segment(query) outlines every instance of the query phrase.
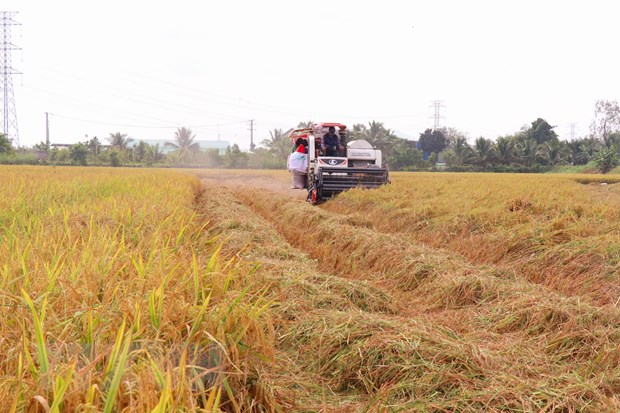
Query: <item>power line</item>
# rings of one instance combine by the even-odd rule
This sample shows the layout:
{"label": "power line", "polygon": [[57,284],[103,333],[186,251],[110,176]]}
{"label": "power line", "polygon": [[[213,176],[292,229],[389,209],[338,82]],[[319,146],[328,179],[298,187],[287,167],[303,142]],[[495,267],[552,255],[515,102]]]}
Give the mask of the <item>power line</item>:
{"label": "power line", "polygon": [[[121,91],[115,84],[110,84],[109,87],[99,82],[94,83],[82,76],[52,68],[47,69],[45,65],[38,65],[46,69],[42,76],[50,78],[50,85],[59,82],[65,82],[67,77],[73,78],[82,83],[87,87],[96,87],[104,92],[92,95],[99,96],[116,96],[125,100],[160,108],[180,109],[186,112],[192,112],[220,116],[226,120],[234,120],[239,119],[239,123],[248,122],[237,115],[233,116],[207,111],[200,108],[201,104],[185,105],[180,101],[176,101],[172,106],[169,98],[164,99],[158,92],[175,95],[182,98],[189,98],[212,104],[232,106],[238,108],[250,109],[254,112],[261,111],[274,112],[280,114],[300,114],[305,113],[305,116],[314,117],[326,117],[313,111],[309,112],[297,112],[278,107],[231,97],[206,91],[146,75],[129,71],[118,72],[126,77],[127,73],[132,76],[132,84],[148,86],[148,90],[156,94],[149,96],[143,93],[132,93],[126,88]],[[392,119],[424,116],[418,113],[412,114],[404,114],[364,115],[353,115],[340,114],[339,119]],[[56,80],[49,77],[50,73],[58,73],[64,75]],[[58,93],[37,89],[54,96],[58,100]],[[94,105],[100,106],[95,102],[85,102],[87,108]],[[71,101],[80,99],[71,97]],[[126,115],[130,112],[124,111],[122,114]],[[271,122],[264,120],[262,124]]]}
{"label": "power line", "polygon": [[[112,107],[107,106],[100,103],[102,99],[92,100],[81,99],[75,96],[65,95],[59,96],[58,92],[56,91],[30,87],[31,91],[47,94],[53,96],[54,100],[59,101],[59,98],[80,109],[102,108],[111,113],[121,113],[125,117],[129,116],[155,120],[161,120],[161,118],[156,116],[141,115],[133,114],[120,108],[122,104],[128,105],[131,101],[137,104],[130,107],[135,108],[155,108],[166,111],[175,110],[185,113],[203,116],[208,115],[218,116],[226,120],[243,122],[247,120],[236,116],[232,116],[220,113],[216,113],[201,109],[195,105],[191,106],[182,104],[178,102],[173,104],[169,99],[155,99],[125,92],[124,94],[114,92],[110,90],[104,90],[105,96],[114,97],[118,106]],[[94,92],[93,95],[104,96]]]}
{"label": "power line", "polygon": [[19,147],[19,138],[16,109],[13,86],[12,74],[22,74],[11,66],[11,50],[21,50],[11,42],[11,26],[20,24],[12,18],[19,12],[11,12],[5,11],[0,13],[1,25],[1,38],[0,49],[2,54],[0,64],[0,73],[2,88],[2,98],[3,114],[2,131],[7,136],[10,141],[15,142],[17,147]]}
{"label": "power line", "polygon": [[[64,115],[50,113],[51,115],[62,118],[79,121],[110,126],[117,126],[128,127],[156,129],[177,129],[179,126],[159,126],[145,125],[127,124],[108,122],[86,119]],[[186,127],[193,128],[204,128],[222,126],[229,125],[240,124],[248,122],[247,120],[242,120],[244,121],[239,121],[223,123],[208,124],[202,125],[189,125]]]}
{"label": "power line", "polygon": [[[224,95],[196,88],[195,86],[189,86],[154,77],[147,74],[124,70],[118,73],[124,75],[129,74],[135,78],[127,78],[137,85],[136,77],[144,79],[152,83],[143,82],[142,84],[149,87],[150,90],[154,90],[153,85],[161,91],[210,103],[229,106],[242,109],[249,109],[253,111],[260,111],[280,114],[327,117],[331,116],[331,114],[302,111],[297,111],[286,108]],[[366,116],[357,114],[354,116],[349,116],[341,113],[340,118],[361,119],[376,119],[399,118],[407,118],[411,116],[421,116],[421,114],[404,114],[372,116]],[[93,83],[80,76],[73,74],[66,74],[89,84]],[[46,72],[53,71],[65,75],[65,72],[62,72],[54,68],[49,68]],[[106,87],[105,91],[109,93],[110,88]],[[121,93],[125,94],[128,92],[124,89]],[[215,114],[222,116],[228,116],[221,114]]]}

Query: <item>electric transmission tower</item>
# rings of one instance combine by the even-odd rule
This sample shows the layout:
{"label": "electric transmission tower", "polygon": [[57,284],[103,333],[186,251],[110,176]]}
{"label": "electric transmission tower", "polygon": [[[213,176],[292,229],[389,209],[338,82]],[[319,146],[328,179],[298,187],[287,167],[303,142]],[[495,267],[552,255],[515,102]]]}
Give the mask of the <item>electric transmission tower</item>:
{"label": "electric transmission tower", "polygon": [[570,133],[571,139],[572,142],[575,138],[576,123],[571,123],[570,125],[571,131]]}
{"label": "electric transmission tower", "polygon": [[1,36],[0,41],[0,75],[1,79],[0,84],[2,91],[0,95],[2,99],[2,133],[6,135],[10,141],[19,147],[19,139],[16,110],[13,87],[12,74],[22,74],[12,67],[11,60],[11,54],[12,50],[21,50],[11,42],[11,26],[20,24],[13,19],[17,12],[2,11],[0,15],[1,22],[0,23]]}
{"label": "electric transmission tower", "polygon": [[441,116],[440,111],[441,113],[441,108],[445,108],[444,104],[443,106],[443,101],[439,100],[434,100],[431,105],[430,107],[434,108],[434,115],[432,116],[434,120],[434,130],[439,129],[441,125],[441,120],[445,118],[444,116]]}
{"label": "electric transmission tower", "polygon": [[254,138],[254,124],[255,120],[253,119],[248,121],[250,122],[250,128],[248,129],[250,132],[250,150],[252,151],[254,150],[256,146],[254,143],[253,136]]}

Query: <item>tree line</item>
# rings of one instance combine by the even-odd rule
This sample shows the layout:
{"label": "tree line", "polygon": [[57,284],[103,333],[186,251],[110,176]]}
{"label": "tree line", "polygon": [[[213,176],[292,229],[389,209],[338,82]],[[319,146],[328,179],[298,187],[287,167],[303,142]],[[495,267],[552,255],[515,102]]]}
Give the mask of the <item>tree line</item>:
{"label": "tree line", "polygon": [[[363,139],[383,152],[383,158],[391,170],[409,171],[443,169],[454,171],[488,171],[541,172],[564,166],[578,167],[586,165],[601,172],[605,173],[617,166],[620,148],[620,107],[617,101],[601,101],[595,103],[595,115],[588,135],[569,141],[560,140],[552,125],[542,118],[538,118],[514,133],[494,140],[480,136],[471,142],[465,133],[454,128],[427,129],[420,133],[417,142],[398,137],[395,131],[378,121],[354,124],[347,132],[347,140]],[[173,139],[163,145],[171,151],[163,151],[159,144],[149,144],[143,141],[136,141],[121,132],[109,133],[106,146],[96,137],[63,149],[49,148],[43,141],[28,150],[15,151],[7,137],[0,134],[0,163],[39,163],[61,165],[162,166],[182,166],[227,168],[284,169],[292,147],[287,134],[281,129],[273,129],[252,151],[244,152],[235,144],[230,146],[222,153],[217,149],[201,150],[194,134],[189,128],[181,127],[174,132]],[[296,128],[309,127],[313,121],[301,121]]]}
{"label": "tree line", "polygon": [[[201,150],[195,134],[190,128],[180,127],[174,133],[173,139],[162,144],[150,144],[141,140],[136,141],[124,133],[118,132],[110,133],[106,139],[107,145],[96,137],[71,145],[67,148],[50,147],[44,141],[31,147],[17,150],[13,148],[9,139],[4,135],[0,134],[0,163],[19,164],[35,164],[95,166],[172,166],[179,167],[183,166],[237,168],[246,168],[252,166],[249,162],[249,156],[240,149],[238,145],[234,144],[226,148],[223,154],[217,149],[211,149]],[[171,151],[164,151],[164,147],[169,148]]]}
{"label": "tree line", "polygon": [[[601,101],[595,103],[595,116],[588,135],[568,141],[560,140],[552,125],[542,118],[538,118],[511,135],[501,136],[494,140],[479,136],[471,144],[465,133],[454,128],[426,129],[415,142],[398,137],[395,131],[378,121],[352,125],[348,132],[347,140],[364,139],[383,152],[383,157],[391,170],[407,171],[444,169],[450,171],[542,172],[565,166],[577,167],[588,166],[604,174],[617,166],[620,149],[620,107],[617,101]],[[288,137],[279,128],[270,132],[270,137],[262,141],[258,151],[263,159],[270,160],[269,164],[284,167],[286,158],[291,149]],[[298,123],[298,128],[311,126],[312,121]]]}
{"label": "tree line", "polygon": [[620,146],[620,107],[617,101],[597,101],[595,105],[595,116],[590,126],[590,134],[568,141],[559,139],[554,129],[546,120],[539,118],[525,126],[515,133],[492,140],[482,137],[476,138],[471,145],[462,133],[450,128],[437,131],[426,130],[420,137],[420,146],[425,150],[438,154],[436,149],[443,145],[443,156],[446,167],[451,170],[538,171],[554,169],[561,166],[588,166],[593,170],[606,173],[618,165]]}

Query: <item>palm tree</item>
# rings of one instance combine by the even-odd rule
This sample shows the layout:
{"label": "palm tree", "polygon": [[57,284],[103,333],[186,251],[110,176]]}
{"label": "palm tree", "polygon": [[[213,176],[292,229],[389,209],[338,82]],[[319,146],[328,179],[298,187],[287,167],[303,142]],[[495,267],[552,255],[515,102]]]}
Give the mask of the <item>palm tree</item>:
{"label": "palm tree", "polygon": [[88,145],[90,153],[95,157],[99,155],[102,146],[101,143],[95,135],[89,142],[88,140]]}
{"label": "palm tree", "polygon": [[285,133],[283,133],[282,129],[274,129],[273,131],[269,131],[270,138],[262,140],[260,144],[267,148],[273,155],[276,159],[280,159],[285,160],[287,156],[291,150],[291,144],[290,140]]}
{"label": "palm tree", "polygon": [[477,164],[484,167],[488,165],[492,160],[494,155],[494,151],[493,142],[489,139],[482,137],[480,137],[475,140],[474,147],[475,156]]}
{"label": "palm tree", "polygon": [[132,153],[132,157],[134,161],[139,162],[143,162],[145,158],[146,151],[148,146],[148,144],[141,140],[138,144],[134,146]]}
{"label": "palm tree", "polygon": [[298,129],[303,128],[307,128],[311,127],[314,123],[313,121],[309,120],[310,121],[303,122],[303,121],[298,123],[297,127]]}
{"label": "palm tree", "polygon": [[385,133],[385,129],[382,122],[378,122],[373,120],[374,121],[369,122],[369,127],[367,131],[367,138],[368,142],[375,147],[382,149],[384,142],[386,134]]}
{"label": "palm tree", "polygon": [[363,124],[353,124],[351,129],[350,130],[350,136],[352,140],[362,139],[366,139],[367,133],[367,129],[365,125]]}
{"label": "palm tree", "polygon": [[541,152],[548,164],[555,166],[564,162],[564,155],[567,151],[567,147],[563,144],[558,141],[554,141],[550,142],[545,142],[541,147]]}
{"label": "palm tree", "polygon": [[385,127],[382,122],[373,121],[368,123],[368,127],[363,124],[353,124],[351,132],[351,139],[362,139],[367,141],[374,147],[381,150],[389,156],[390,149],[396,138],[397,138],[392,130]]}
{"label": "palm tree", "polygon": [[159,149],[160,149],[159,144],[149,145],[147,144],[146,148],[144,155],[144,160],[147,165],[150,166],[154,163],[158,161],[159,161],[162,156],[162,154]]}
{"label": "palm tree", "polygon": [[461,166],[470,162],[474,155],[473,151],[468,143],[466,138],[462,136],[459,136],[454,139],[452,151],[454,155],[454,162],[455,166]]}
{"label": "palm tree", "polygon": [[391,133],[391,131],[385,128],[382,122],[378,122],[373,120],[369,124],[366,135],[366,140],[374,147],[381,150],[385,151],[388,141],[388,137]]}
{"label": "palm tree", "polygon": [[568,159],[571,165],[583,165],[587,163],[590,157],[586,151],[588,149],[587,146],[586,140],[582,139],[577,139],[572,141],[567,142],[567,153]]}
{"label": "palm tree", "polygon": [[582,148],[588,159],[589,160],[593,159],[601,148],[602,143],[598,139],[594,137],[584,138],[582,145]]}
{"label": "palm tree", "polygon": [[515,154],[515,144],[514,140],[510,137],[504,136],[506,137],[499,137],[496,142],[496,149],[498,158],[501,164],[505,165],[509,165],[513,161]]}
{"label": "palm tree", "polygon": [[447,143],[446,149],[452,149],[456,143],[457,139],[460,138],[467,140],[467,134],[455,128],[451,127],[443,127],[439,129],[443,134],[446,139]]}
{"label": "palm tree", "polygon": [[119,132],[114,133],[110,133],[107,139],[110,144],[112,148],[120,150],[126,150],[129,143],[133,141],[133,139],[129,138],[127,134],[123,134]]}
{"label": "palm tree", "polygon": [[200,150],[200,147],[198,143],[194,141],[196,135],[188,128],[182,127],[177,129],[174,134],[176,143],[170,142],[165,142],[163,146],[171,147],[175,148],[178,153],[180,161],[183,161],[190,155]]}
{"label": "palm tree", "polygon": [[528,167],[532,166],[536,162],[539,157],[540,153],[538,146],[535,140],[531,139],[526,139],[519,143],[516,149],[519,157],[521,161],[524,165]]}

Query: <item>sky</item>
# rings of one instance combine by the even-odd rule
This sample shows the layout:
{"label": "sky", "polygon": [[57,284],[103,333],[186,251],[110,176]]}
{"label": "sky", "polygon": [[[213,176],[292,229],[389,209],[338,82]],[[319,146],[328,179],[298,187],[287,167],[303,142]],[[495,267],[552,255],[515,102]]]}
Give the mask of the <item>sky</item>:
{"label": "sky", "polygon": [[616,1],[528,0],[515,1],[399,0],[368,1],[338,0],[227,0],[177,1],[110,0],[103,2],[64,0],[4,0],[3,11],[18,11],[11,31],[12,43],[22,49],[11,52],[12,66],[22,74],[12,76],[20,144],[27,147],[45,140],[45,112],[49,113],[51,143],[75,143],[97,136],[103,143],[111,133],[121,132],[134,139],[172,139],[178,127],[189,127],[199,140],[226,140],[247,150],[250,145],[250,127],[252,119],[256,145],[275,129],[289,130],[302,121],[331,121],[350,125],[378,120],[404,138],[416,140],[425,129],[434,127],[434,101],[440,101],[440,126],[452,127],[466,133],[471,142],[480,135],[491,139],[513,133],[540,117],[552,124],[562,140],[588,134],[596,100],[619,100],[620,94],[617,66],[617,18],[620,7]]}

